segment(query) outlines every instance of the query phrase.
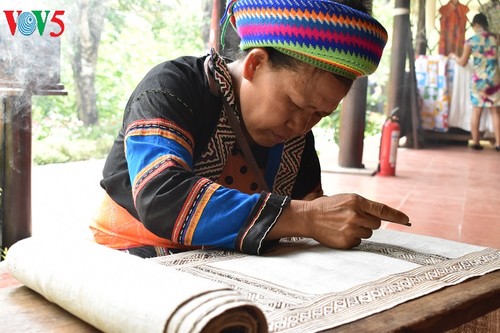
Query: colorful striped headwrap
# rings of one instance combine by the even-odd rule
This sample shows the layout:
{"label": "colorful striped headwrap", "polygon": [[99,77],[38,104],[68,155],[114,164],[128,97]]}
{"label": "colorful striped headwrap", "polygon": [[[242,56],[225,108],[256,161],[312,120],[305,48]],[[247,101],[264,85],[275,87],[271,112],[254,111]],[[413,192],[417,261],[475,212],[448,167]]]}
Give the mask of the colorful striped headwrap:
{"label": "colorful striped headwrap", "polygon": [[367,14],[336,2],[327,0],[228,0],[226,12],[221,21],[223,25],[222,32],[222,39],[229,21],[235,27],[241,39],[240,46],[242,50],[254,47],[271,47],[281,52],[314,66],[351,79],[373,73],[379,64],[382,53],[387,40],[387,33],[384,27],[376,20]]}

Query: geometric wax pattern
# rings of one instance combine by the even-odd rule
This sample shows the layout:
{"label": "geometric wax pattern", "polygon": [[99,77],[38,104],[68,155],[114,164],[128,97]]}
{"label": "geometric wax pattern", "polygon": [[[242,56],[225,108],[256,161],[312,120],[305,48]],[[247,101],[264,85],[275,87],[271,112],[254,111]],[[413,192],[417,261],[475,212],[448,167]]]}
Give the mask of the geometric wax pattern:
{"label": "geometric wax pattern", "polygon": [[[256,304],[265,313],[269,327],[269,332],[315,332],[339,326],[390,308],[402,303],[448,286],[457,284],[473,276],[478,276],[500,269],[500,249],[483,248],[456,258],[450,258],[445,256],[419,252],[406,247],[364,240],[361,245],[349,252],[359,258],[367,257],[370,261],[380,256],[382,260],[406,267],[394,273],[352,286],[344,290],[335,290],[317,294],[314,288],[306,291],[297,289],[298,282],[292,279],[301,271],[295,269],[292,263],[298,260],[292,256],[289,264],[279,256],[273,257],[272,250],[269,256],[271,260],[283,261],[282,267],[275,267],[276,272],[289,270],[290,281],[278,282],[266,278],[272,276],[272,271],[268,274],[262,273],[263,269],[256,266],[255,274],[248,265],[259,263],[258,257],[223,250],[197,250],[151,259],[156,262],[196,276],[223,284],[237,291]],[[317,249],[319,262],[328,262],[328,256],[346,255],[346,251],[327,249],[318,246],[310,249]],[[311,240],[299,239],[283,241],[278,247],[282,250],[288,248],[292,253],[295,248],[299,248]],[[320,270],[314,274],[323,274]],[[268,254],[260,257],[265,259]]]}

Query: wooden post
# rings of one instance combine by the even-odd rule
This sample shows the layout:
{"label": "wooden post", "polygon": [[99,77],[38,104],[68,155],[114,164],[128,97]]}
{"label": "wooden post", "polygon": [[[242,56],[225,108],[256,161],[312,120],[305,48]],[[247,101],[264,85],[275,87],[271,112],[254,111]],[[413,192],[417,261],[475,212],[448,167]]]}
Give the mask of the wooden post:
{"label": "wooden post", "polygon": [[436,20],[435,20],[438,14],[437,11],[436,4],[436,0],[426,0],[425,17],[427,17],[425,27],[426,25],[426,34],[430,34],[435,32],[436,30]]}
{"label": "wooden post", "polygon": [[404,83],[406,64],[408,45],[409,41],[411,40],[409,34],[410,29],[407,29],[407,25],[409,24],[410,0],[396,0],[395,3],[393,29],[392,47],[390,72],[388,86],[388,102],[386,111],[386,115],[389,116],[395,108],[400,108],[403,102],[404,88]]}
{"label": "wooden post", "polygon": [[218,51],[220,48],[220,19],[224,9],[224,0],[213,0],[211,20],[209,38],[208,45]]}
{"label": "wooden post", "polygon": [[425,55],[427,49],[426,26],[426,0],[419,0],[417,29],[415,50],[417,55]]}
{"label": "wooden post", "polygon": [[1,180],[0,220],[2,228],[1,239],[2,247],[9,247],[17,241],[31,236],[31,97],[28,93],[15,90],[10,90],[7,95],[0,91],[1,101],[0,111],[1,115],[0,121],[1,145],[0,172]]}
{"label": "wooden post", "polygon": [[350,91],[343,101],[341,110],[340,121],[339,153],[338,162],[339,166],[347,168],[364,168],[362,160],[364,142],[365,118],[366,114],[368,79],[367,77],[362,77],[355,80],[353,85]]}
{"label": "wooden post", "polygon": [[221,26],[220,21],[225,12],[226,2],[225,0],[213,0],[213,7],[211,21],[210,35],[209,39],[208,44],[212,47],[219,53],[224,56],[230,58],[235,58],[239,51],[239,43],[240,39],[236,31],[230,26],[227,27],[226,32],[224,38],[224,46],[221,45]]}
{"label": "wooden post", "polygon": [[[339,150],[338,165],[345,168],[364,168],[362,161],[364,142],[364,136],[367,99],[368,77],[363,77],[355,80],[352,88],[342,103],[340,122]],[[371,12],[373,1],[369,1],[368,6]]]}

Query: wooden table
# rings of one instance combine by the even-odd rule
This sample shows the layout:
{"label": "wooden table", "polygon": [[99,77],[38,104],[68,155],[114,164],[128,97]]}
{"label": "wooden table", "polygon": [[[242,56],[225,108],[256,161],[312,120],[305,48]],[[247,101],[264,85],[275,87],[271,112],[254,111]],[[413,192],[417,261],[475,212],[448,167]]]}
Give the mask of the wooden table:
{"label": "wooden table", "polygon": [[[404,303],[393,308],[351,323],[326,331],[332,333],[406,332],[442,332],[458,327],[463,324],[470,322],[469,326],[473,324],[482,325],[482,329],[476,332],[491,333],[499,332],[500,322],[500,271],[496,271],[477,278],[473,278],[457,285],[445,288],[420,298]],[[0,327],[2,332],[16,333],[21,332],[99,332],[96,329],[54,304],[49,302],[37,293],[13,280],[6,271],[0,267]],[[484,327],[491,324],[492,319],[496,324],[496,330],[485,331]]]}

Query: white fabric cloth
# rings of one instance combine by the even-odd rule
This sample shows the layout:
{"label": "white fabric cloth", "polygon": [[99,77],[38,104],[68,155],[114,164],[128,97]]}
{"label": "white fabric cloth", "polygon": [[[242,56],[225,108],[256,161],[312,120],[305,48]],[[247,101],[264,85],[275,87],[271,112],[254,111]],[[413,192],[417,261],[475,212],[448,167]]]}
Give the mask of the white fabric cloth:
{"label": "white fabric cloth", "polygon": [[230,286],[255,302],[265,312],[270,332],[315,332],[339,326],[385,310],[407,301],[427,294],[447,286],[459,283],[473,276],[478,276],[500,268],[500,251],[436,238],[385,230],[377,230],[372,237],[353,250],[337,250],[326,248],[311,240],[306,239],[283,244],[275,250],[261,257],[251,256],[220,251],[196,251],[152,259],[161,264]]}
{"label": "white fabric cloth", "polygon": [[327,248],[310,239],[286,240],[273,250],[263,256],[254,256],[219,250],[198,250],[146,260],[135,257],[91,243],[65,242],[50,242],[33,238],[21,241],[10,248],[7,260],[9,270],[13,276],[48,299],[98,328],[110,332],[161,332],[166,325],[166,332],[222,332],[220,324],[227,324],[233,319],[253,328],[250,332],[316,332],[351,322],[382,311],[450,285],[500,269],[500,250],[482,247],[435,238],[381,229],[354,250],[336,250]]}
{"label": "white fabric cloth", "polygon": [[250,301],[228,287],[175,270],[166,268],[135,256],[107,248],[90,241],[56,241],[32,237],[18,242],[10,248],[6,260],[9,271],[16,279],[86,322],[105,332],[187,332],[200,332],[207,327],[211,327],[210,332],[221,332],[226,326],[237,325],[249,328],[248,332],[267,332],[266,320],[261,310]]}
{"label": "white fabric cloth", "polygon": [[[472,73],[472,65],[469,63],[464,67],[457,65],[453,60],[449,60],[449,66],[452,66],[453,78],[451,89],[450,104],[449,117],[448,121],[449,127],[459,128],[467,131],[471,131],[471,119],[473,109],[470,98],[470,84]],[[494,132],[491,114],[488,110],[483,110],[480,123],[480,131]]]}

